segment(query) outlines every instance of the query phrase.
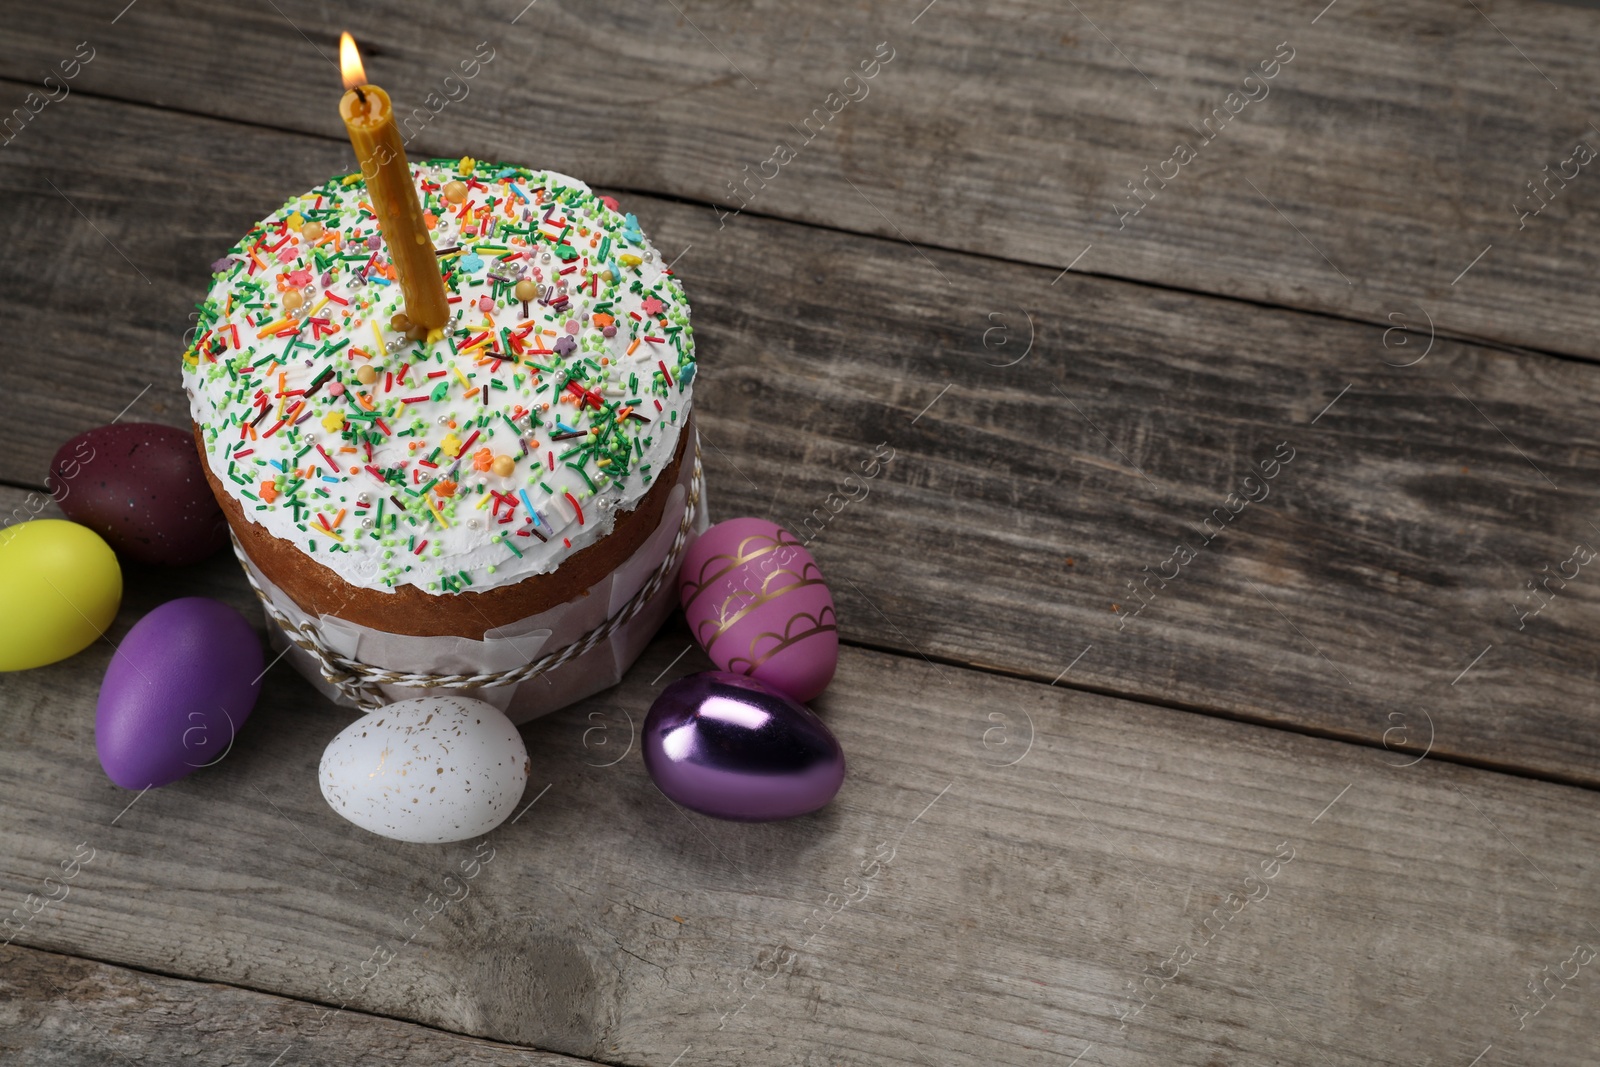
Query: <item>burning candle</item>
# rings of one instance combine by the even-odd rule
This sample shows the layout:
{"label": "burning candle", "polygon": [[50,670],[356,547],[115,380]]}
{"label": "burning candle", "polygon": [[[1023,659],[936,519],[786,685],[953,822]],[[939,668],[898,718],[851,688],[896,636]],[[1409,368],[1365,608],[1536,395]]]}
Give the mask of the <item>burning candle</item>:
{"label": "burning candle", "polygon": [[383,89],[367,83],[364,69],[353,38],[346,32],[341,37],[341,70],[346,91],[340,101],[340,112],[359,163],[372,206],[401,284],[407,317],[413,325],[433,333],[444,329],[451,315],[435,251],[426,226],[417,190],[411,175],[389,96]]}

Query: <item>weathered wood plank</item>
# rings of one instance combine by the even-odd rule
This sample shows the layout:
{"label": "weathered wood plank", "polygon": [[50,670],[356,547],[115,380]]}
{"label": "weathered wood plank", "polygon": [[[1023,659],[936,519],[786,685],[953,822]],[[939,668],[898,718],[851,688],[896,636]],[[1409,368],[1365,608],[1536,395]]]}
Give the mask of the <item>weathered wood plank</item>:
{"label": "weathered wood plank", "polygon": [[[1600,533],[1592,418],[1600,383],[1589,364],[1506,353],[1321,318],[1103,280],[931,252],[963,296],[952,306],[905,245],[751,218],[725,231],[696,209],[634,196],[627,203],[680,265],[707,368],[699,399],[715,515],[762,514],[808,533],[842,607],[846,637],[857,642],[1355,739],[1425,749],[1433,720],[1435,754],[1600,784],[1600,737],[1594,729],[1592,640],[1600,591],[1582,578],[1529,592]],[[0,188],[23,209],[0,216],[0,314],[17,357],[0,366],[0,477],[37,485],[57,443],[118,413],[182,424],[186,410],[175,368],[184,310],[204,288],[206,264],[270,203],[341,165],[340,145],[85,99],[34,140],[0,152]],[[57,182],[152,280],[148,286],[69,205],[36,180],[69,159],[89,160]],[[1272,481],[1242,482],[1284,442],[1296,455]],[[1173,556],[1180,542],[1199,553],[1184,567]],[[1518,616],[1552,596],[1551,607],[1525,622]],[[1136,616],[1132,581],[1151,605]],[[232,189],[224,204],[194,191]],[[1412,716],[1411,730],[1395,730],[1397,710]],[[263,160],[243,174],[229,160]],[[873,460],[882,441],[895,459]]]}
{"label": "weathered wood plank", "polygon": [[[230,9],[223,19],[201,0],[135,7],[112,25],[101,4],[75,0],[14,12],[0,57],[0,75],[35,82],[87,39],[96,55],[71,84],[80,90],[341,138],[331,57],[339,30],[352,27],[368,46],[371,75],[427,118],[412,142],[425,152],[497,154],[555,165],[601,183],[912,240],[1062,268],[1092,246],[1078,269],[1388,323],[1387,314],[1426,308],[1444,330],[1592,357],[1600,354],[1600,322],[1585,283],[1600,265],[1588,236],[1600,219],[1587,168],[1569,160],[1578,141],[1600,147],[1584,108],[1600,87],[1586,44],[1600,27],[1600,11],[1549,3],[1344,0],[1336,5],[1141,0],[1117,5],[898,3],[823,9],[790,0],[751,5],[510,3],[468,13],[394,0],[353,13],[304,0]],[[81,102],[69,97],[46,108],[15,142],[31,141]],[[495,57],[466,83],[443,82],[487,40]],[[880,41],[890,61],[859,80]],[[26,85],[8,86],[7,109],[24,103]],[[1245,81],[1264,62],[1276,77]]]}
{"label": "weathered wood plank", "polygon": [[14,946],[0,947],[0,1057],[37,1067],[98,1064],[292,1064],[307,1067],[345,1067],[353,1062],[392,1065],[492,1065],[496,1067],[585,1067],[590,1061],[452,1035],[414,1024],[347,1011],[335,1021],[311,1031],[326,1009],[322,1006],[228,986],[176,979]]}
{"label": "weathered wood plank", "polygon": [[[636,1064],[1061,1064],[1094,1044],[1093,1063],[1466,1063],[1487,1045],[1520,1062],[1576,1062],[1593,1041],[1591,990],[1578,980],[1518,1026],[1528,984],[1596,938],[1600,794],[1424,760],[1408,768],[1392,753],[847,648],[835,684],[818,703],[852,761],[844,792],[821,816],[773,825],[723,824],[676,811],[651,786],[628,739],[662,683],[701,664],[681,630],[667,632],[617,690],[524,729],[534,766],[524,815],[487,836],[493,851],[469,889],[409,942],[400,922],[474,853],[473,845],[417,847],[380,842],[338,819],[319,798],[314,771],[322,746],[347,719],[284,669],[269,673],[261,703],[229,757],[216,767],[140,797],[109,785],[91,747],[93,694],[111,651],[103,644],[62,665],[0,677],[0,893],[17,908],[83,844],[92,851],[61,900],[26,925],[17,944],[334,1005],[609,1062]],[[165,576],[134,573],[117,632],[166,595]],[[320,1022],[297,1012],[270,1028],[273,1045],[310,1038]],[[246,590],[220,563],[206,578],[214,594],[243,606]],[[1167,963],[1186,942],[1197,958]]]}

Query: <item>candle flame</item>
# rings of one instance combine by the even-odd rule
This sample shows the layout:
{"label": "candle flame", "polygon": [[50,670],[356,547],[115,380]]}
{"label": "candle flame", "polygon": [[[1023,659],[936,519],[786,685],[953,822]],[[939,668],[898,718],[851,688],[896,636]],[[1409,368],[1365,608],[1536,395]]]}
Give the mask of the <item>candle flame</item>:
{"label": "candle flame", "polygon": [[340,64],[344,88],[351,89],[366,85],[367,81],[360,55],[353,37],[347,32],[342,32],[340,44]]}

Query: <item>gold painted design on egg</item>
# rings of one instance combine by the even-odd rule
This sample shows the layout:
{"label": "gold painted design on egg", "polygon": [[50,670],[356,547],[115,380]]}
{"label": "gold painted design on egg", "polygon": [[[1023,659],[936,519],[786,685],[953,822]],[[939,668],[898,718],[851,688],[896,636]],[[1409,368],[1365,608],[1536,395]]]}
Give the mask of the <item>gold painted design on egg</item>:
{"label": "gold painted design on egg", "polygon": [[746,587],[737,588],[712,610],[713,618],[726,620],[731,605],[745,597],[765,595],[776,579],[786,576],[795,578],[802,582],[814,584],[822,581],[821,573],[814,562],[808,560],[798,573],[790,570],[779,569],[769,573],[763,580],[759,590]]}
{"label": "gold painted design on egg", "polygon": [[[781,547],[793,546],[804,550],[804,545],[780,528],[778,537],[764,534],[753,534],[742,539],[732,554],[720,554],[709,557],[702,563],[699,582],[686,580],[682,582],[683,586],[694,591],[683,608],[688,609],[708,585],[740,566],[772,553]],[[719,561],[728,561],[726,566],[712,574],[705,573]],[[766,546],[751,550],[751,546],[759,544]]]}
{"label": "gold painted design on egg", "polygon": [[[739,658],[731,659],[727,668],[731,671],[748,675],[778,653],[807,638],[838,629],[836,615],[831,606],[822,609],[815,617],[802,612],[791,617],[785,625],[784,634],[768,631],[755,635],[750,642],[750,649],[754,657],[756,645],[765,637],[777,638],[779,643],[758,658],[749,659]],[[797,634],[790,634],[795,623],[802,619],[811,623],[813,627]],[[834,615],[834,622],[824,623],[823,618],[829,615]]]}
{"label": "gold painted design on egg", "polygon": [[[722,616],[704,620],[697,626],[697,638],[708,653],[715,642],[731,628],[762,605],[778,600],[792,591],[810,586],[824,586],[819,573],[814,579],[804,577],[803,573],[781,570],[773,573],[762,585],[763,593],[746,602],[740,610],[730,617]],[[797,580],[769,594],[764,591],[772,580],[782,576],[787,576]],[[724,602],[723,609],[739,595],[746,595],[744,590]],[[720,623],[708,636],[705,631],[707,626],[718,624],[720,618]],[[809,569],[817,570],[813,563]]]}

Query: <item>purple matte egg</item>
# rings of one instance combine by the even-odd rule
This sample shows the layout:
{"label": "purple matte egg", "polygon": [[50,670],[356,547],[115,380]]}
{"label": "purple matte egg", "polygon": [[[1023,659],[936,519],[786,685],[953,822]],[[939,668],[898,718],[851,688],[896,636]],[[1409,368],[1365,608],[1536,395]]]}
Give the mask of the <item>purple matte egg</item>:
{"label": "purple matte egg", "polygon": [[101,764],[114,783],[131,790],[165,785],[220,759],[231,747],[236,733],[251,713],[259,694],[264,659],[260,642],[250,624],[233,608],[212,599],[196,597],[170,601],[144,616],[126,635],[107,669],[96,708],[95,741]]}
{"label": "purple matte egg", "polygon": [[833,599],[812,556],[790,532],[770,522],[755,518],[735,518],[711,526],[686,550],[679,581],[681,603],[695,639],[721,669],[757,678],[799,701],[810,701],[822,693],[834,675],[838,658],[837,622]]}
{"label": "purple matte egg", "polygon": [[810,710],[750,677],[719,670],[689,675],[668,685],[654,702],[643,726],[642,752],[647,772],[664,795],[682,806],[716,818],[764,822],[812,813],[830,802],[842,785],[846,763],[839,743],[820,718]]}
{"label": "purple matte egg", "polygon": [[125,560],[146,564],[174,566],[200,562],[227,543],[227,524],[204,475],[193,437],[182,429],[154,424],[112,424],[84,432],[63,445],[53,458],[47,483],[66,517],[94,530]]}

